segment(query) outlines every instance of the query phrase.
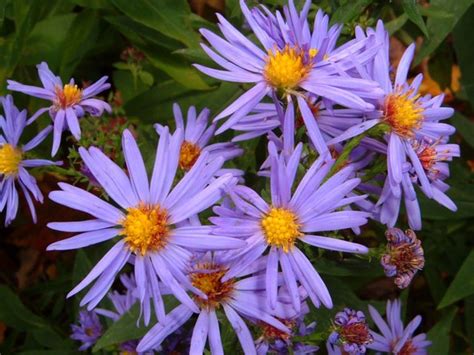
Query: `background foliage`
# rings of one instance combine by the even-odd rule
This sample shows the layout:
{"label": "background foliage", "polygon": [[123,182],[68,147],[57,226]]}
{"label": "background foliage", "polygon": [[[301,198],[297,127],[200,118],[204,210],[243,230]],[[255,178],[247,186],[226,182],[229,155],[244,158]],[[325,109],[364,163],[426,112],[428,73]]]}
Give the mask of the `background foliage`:
{"label": "background foliage", "polygon": [[[38,83],[35,64],[44,61],[66,81],[71,75],[78,80],[95,80],[105,74],[110,76],[113,88],[109,98],[114,105],[114,114],[102,121],[85,120],[82,124],[84,135],[80,145],[98,144],[120,159],[114,134],[126,125],[132,125],[138,134],[144,156],[153,160],[156,135],[150,125],[156,122],[166,123],[172,120],[171,108],[174,101],[184,106],[210,107],[214,115],[243,91],[239,85],[218,82],[203,76],[192,67],[192,63],[209,63],[200,46],[199,28],[204,27],[216,30],[214,11],[223,12],[232,23],[242,27],[242,19],[237,0],[137,0],[0,0],[0,92],[5,95],[6,79],[11,78],[21,82]],[[422,71],[426,76],[422,88],[425,93],[446,92],[446,103],[456,108],[457,113],[451,121],[458,131],[454,139],[461,145],[462,157],[451,165],[450,194],[460,210],[453,213],[427,200],[422,200],[423,230],[419,233],[425,252],[426,266],[408,290],[401,292],[408,318],[418,313],[424,316],[423,329],[432,341],[431,354],[472,353],[474,346],[474,253],[473,249],[474,215],[474,125],[473,121],[474,95],[474,11],[473,0],[390,1],[382,0],[313,0],[313,12],[320,6],[331,15],[332,22],[344,23],[344,36],[352,36],[355,25],[373,26],[378,18],[383,18],[393,36],[391,57],[396,64],[406,45],[414,41],[419,44],[412,75]],[[69,339],[69,324],[74,322],[78,308],[77,299],[64,300],[66,292],[85,275],[108,245],[104,245],[73,253],[45,253],[45,246],[60,236],[44,227],[51,220],[70,220],[74,213],[47,201],[39,210],[39,224],[32,225],[25,210],[10,229],[0,229],[0,353],[5,354],[74,354],[78,345]],[[337,255],[327,258],[308,250],[334,296],[334,310],[313,310],[309,318],[317,320],[320,331],[328,326],[332,315],[345,305],[365,310],[368,302],[382,307],[384,300],[399,296],[399,290],[385,277],[377,259],[348,261]],[[109,328],[93,350],[109,354],[115,343],[142,335],[145,330],[135,328],[137,308]],[[74,141],[69,141],[70,149],[62,151],[62,158],[70,163],[52,174],[37,171],[45,195],[56,186],[57,180],[86,181],[78,172]],[[247,172],[247,180],[253,187],[258,181],[254,173],[263,160],[264,141],[259,139],[243,143],[247,153],[235,163]],[[374,224],[364,229],[360,240],[375,247],[383,238],[383,230]],[[33,112],[40,106],[37,100],[18,95],[15,102]],[[48,121],[39,119],[29,133],[32,135]],[[284,0],[265,0],[268,7],[280,7]],[[235,339],[228,333],[226,347],[230,350]],[[43,144],[42,156],[48,156],[50,144]]]}

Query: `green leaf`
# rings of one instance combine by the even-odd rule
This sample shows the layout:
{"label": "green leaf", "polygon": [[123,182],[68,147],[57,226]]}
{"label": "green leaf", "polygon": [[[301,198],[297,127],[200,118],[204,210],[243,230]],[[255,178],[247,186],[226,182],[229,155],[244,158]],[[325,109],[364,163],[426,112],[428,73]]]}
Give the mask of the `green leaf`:
{"label": "green leaf", "polygon": [[467,332],[468,337],[471,345],[471,349],[474,345],[474,296],[471,296],[466,298],[464,303],[465,307],[465,324]]}
{"label": "green leaf", "polygon": [[11,76],[19,61],[22,58],[24,49],[26,45],[29,34],[36,23],[39,19],[41,6],[42,1],[35,1],[17,0],[12,2],[13,8],[13,13],[16,31],[4,41],[0,43],[0,64],[0,89],[4,88],[6,79]]}
{"label": "green leaf", "polygon": [[474,279],[472,276],[472,272],[474,269],[474,250],[472,250],[468,256],[464,261],[460,269],[457,273],[453,281],[446,292],[439,305],[438,304],[438,309],[440,309],[450,305],[470,295],[474,294]]}
{"label": "green leaf", "polygon": [[138,72],[138,76],[143,83],[148,86],[152,86],[154,82],[154,78],[152,74],[146,71],[142,71],[144,70]]}
{"label": "green leaf", "polygon": [[122,317],[111,325],[97,342],[93,349],[93,353],[108,346],[121,343],[130,340],[138,339],[144,336],[152,326],[144,327],[137,327],[137,321],[140,315],[140,307],[137,302],[129,311],[122,315]]}
{"label": "green leaf", "polygon": [[[24,52],[25,54],[21,59],[19,64],[24,65],[36,65],[42,61],[46,61],[52,70],[56,70],[59,66],[60,61],[63,54],[61,47],[64,42],[67,38],[66,36],[74,20],[77,15],[71,13],[60,15],[49,17],[42,21],[38,22],[30,34],[27,41]],[[57,31],[58,27],[62,29],[62,31]]]}
{"label": "green leaf", "polygon": [[67,348],[67,346],[63,339],[51,326],[48,321],[35,314],[25,306],[16,294],[6,286],[0,285],[0,298],[2,301],[0,304],[0,320],[10,327],[32,334],[36,341],[45,347],[54,348]]}
{"label": "green leaf", "polygon": [[192,91],[183,86],[172,81],[167,81],[159,84],[142,93],[125,104],[124,108],[128,115],[138,117],[142,123],[156,123],[169,124],[173,122],[172,115],[172,104],[178,101],[184,110],[189,106],[194,104],[198,109],[209,108],[212,114],[216,114],[225,106],[235,99],[240,92],[239,86],[228,83],[223,83],[214,89],[209,91]]}
{"label": "green leaf", "polygon": [[427,333],[428,339],[432,341],[432,345],[428,349],[430,354],[449,354],[449,349],[450,335],[451,325],[455,316],[457,312],[457,308],[453,308],[449,310],[446,310],[438,323]]}
{"label": "green leaf", "polygon": [[454,28],[456,24],[463,15],[474,2],[474,0],[458,0],[454,1],[436,0],[432,0],[429,7],[436,11],[438,10],[450,15],[445,17],[428,17],[427,24],[427,29],[430,37],[426,40],[415,58],[414,65],[418,65],[422,60],[424,58],[430,55],[443,41]]}
{"label": "green leaf", "polygon": [[188,5],[185,0],[163,0],[158,2],[149,0],[134,1],[124,0],[111,0],[114,5],[121,11],[134,20],[182,43],[189,47],[198,47],[199,37],[197,33],[192,30],[189,19],[191,13]]}
{"label": "green leaf", "polygon": [[385,23],[385,28],[388,32],[391,36],[392,35],[402,28],[404,26],[408,19],[408,15],[404,13],[405,14],[403,14],[397,18],[389,22]]}
{"label": "green leaf", "polygon": [[198,71],[187,61],[180,56],[175,54],[171,54],[165,51],[160,50],[157,48],[140,48],[144,52],[151,64],[163,71],[179,83],[188,88],[198,90],[207,90],[211,88],[202,78]]}
{"label": "green leaf", "polygon": [[402,3],[403,8],[405,12],[411,21],[417,25],[426,37],[429,37],[428,31],[427,29],[424,21],[419,10],[419,5],[418,5],[416,0],[403,0]]}
{"label": "green leaf", "polygon": [[[455,126],[458,134],[460,134],[471,147],[474,147],[474,123],[457,111],[454,116],[451,120],[450,122]],[[473,60],[474,62],[474,57]]]}
{"label": "green leaf", "polygon": [[350,22],[354,20],[362,14],[366,7],[372,3],[372,0],[355,0],[353,1],[349,1],[345,4],[338,7],[336,11],[333,14],[331,18],[331,24],[337,24],[335,23],[345,24]]}
{"label": "green leaf", "polygon": [[[474,19],[474,7],[471,7],[461,19],[456,26],[453,32],[453,44],[461,71],[462,74],[461,79],[462,86],[467,95],[472,107],[474,107],[474,66],[471,64],[474,63],[474,36],[467,35],[472,31],[472,26]],[[466,133],[465,138],[470,142],[469,144],[474,147],[474,134],[473,132],[474,128],[471,128],[471,134]],[[462,130],[460,133],[463,134]]]}
{"label": "green leaf", "polygon": [[66,35],[66,40],[61,50],[60,76],[67,81],[77,66],[89,50],[94,46],[99,34],[99,15],[94,11],[88,10],[80,13],[75,19]]}

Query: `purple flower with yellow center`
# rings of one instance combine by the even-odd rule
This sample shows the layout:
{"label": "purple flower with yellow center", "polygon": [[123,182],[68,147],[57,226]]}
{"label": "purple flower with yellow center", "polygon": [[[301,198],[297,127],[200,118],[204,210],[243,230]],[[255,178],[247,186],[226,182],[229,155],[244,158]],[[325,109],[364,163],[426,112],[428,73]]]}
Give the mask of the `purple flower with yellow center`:
{"label": "purple flower with yellow center", "polygon": [[[391,227],[395,225],[398,215],[400,201],[403,195],[405,206],[411,219],[410,227],[414,229],[421,229],[421,221],[418,203],[415,191],[411,185],[407,171],[412,167],[416,173],[421,189],[428,198],[434,198],[434,195],[440,196],[438,192],[434,192],[431,184],[424,171],[422,162],[413,145],[416,140],[430,139],[435,141],[443,137],[447,137],[454,133],[455,128],[439,121],[452,117],[454,110],[448,107],[441,107],[444,95],[433,97],[427,96],[421,97],[418,91],[423,78],[421,73],[409,85],[407,81],[407,77],[414,54],[416,44],[411,44],[404,53],[398,66],[393,83],[390,77],[389,50],[388,34],[384,28],[383,23],[379,20],[376,30],[367,29],[367,37],[375,35],[375,45],[382,45],[382,49],[366,67],[365,77],[370,78],[378,82],[386,94],[383,98],[374,102],[376,108],[374,112],[365,114],[363,122],[350,128],[336,138],[330,140],[327,144],[334,144],[361,134],[378,124],[384,124],[388,131],[385,135],[388,172],[386,181],[378,203],[381,207],[381,221]],[[357,37],[365,42],[366,36],[362,30],[358,28]]]}
{"label": "purple flower with yellow center", "polygon": [[345,308],[342,312],[338,312],[335,317],[333,330],[328,339],[328,343],[338,347],[343,350],[343,353],[351,354],[365,354],[368,345],[374,341],[367,324],[365,316],[363,312],[347,308]]}
{"label": "purple flower with yellow center", "polygon": [[98,316],[94,311],[81,310],[79,313],[79,325],[73,324],[71,325],[72,331],[70,338],[81,342],[82,344],[79,348],[80,351],[84,351],[89,348],[93,346],[102,335],[102,326]]}
{"label": "purple flower with yellow center", "polygon": [[[178,104],[173,104],[173,111],[176,124],[176,128],[184,132],[184,135],[180,150],[179,164],[180,170],[189,171],[203,152],[208,152],[210,161],[221,156],[226,161],[234,158],[242,154],[243,150],[239,148],[234,144],[229,142],[217,143],[209,145],[209,141],[213,138],[216,126],[212,123],[209,127],[209,118],[210,112],[206,107],[198,115],[194,106],[190,106],[187,113],[186,121],[184,121],[182,111]],[[155,128],[158,133],[162,132],[164,127],[159,124],[155,124]]]}
{"label": "purple flower with yellow center", "polygon": [[292,191],[302,151],[302,143],[298,144],[291,156],[286,160],[282,154],[278,155],[275,147],[270,141],[269,148],[271,161],[270,176],[271,200],[269,204],[253,190],[245,186],[237,186],[229,190],[230,196],[235,207],[220,206],[213,209],[218,216],[209,218],[216,226],[215,233],[221,235],[245,237],[248,245],[244,248],[235,252],[233,256],[235,265],[223,279],[231,278],[268,251],[265,281],[268,303],[271,307],[275,306],[277,299],[277,286],[278,265],[280,264],[284,278],[284,283],[291,297],[294,308],[298,313],[301,307],[298,295],[298,281],[305,289],[315,306],[319,307],[321,303],[330,309],[333,305],[328,289],[310,261],[297,246],[298,241],[324,249],[344,252],[365,253],[369,250],[365,246],[340,239],[318,235],[322,233],[360,226],[366,224],[369,213],[358,211],[341,211],[346,205],[366,199],[366,195],[347,197],[359,183],[361,179],[351,177],[354,171],[350,166],[340,170],[332,176],[327,176],[334,162],[323,155],[312,164],[294,191]]}
{"label": "purple flower with yellow center", "polygon": [[401,319],[401,304],[400,300],[389,301],[386,307],[386,322],[375,308],[369,305],[369,311],[372,319],[380,331],[380,334],[373,331],[370,331],[375,341],[367,346],[370,349],[383,352],[404,355],[424,355],[428,354],[427,348],[432,344],[427,339],[424,333],[413,336],[415,331],[421,323],[422,318],[418,314],[405,328]]}
{"label": "purple flower with yellow center", "polygon": [[352,41],[336,49],[336,43],[341,26],[328,28],[328,17],[321,11],[317,14],[313,32],[310,31],[307,16],[311,2],[307,1],[302,11],[298,13],[292,1],[285,7],[284,16],[278,13],[275,17],[268,9],[250,11],[244,0],[240,0],[240,6],[246,21],[263,48],[250,41],[224,18],[218,14],[219,26],[224,38],[220,37],[206,29],[202,29],[201,33],[212,47],[202,44],[204,50],[223,70],[215,69],[196,64],[197,69],[210,76],[222,80],[241,83],[251,83],[255,85],[222,111],[214,120],[219,120],[229,116],[228,120],[215,132],[220,133],[237,124],[269,94],[278,105],[278,96],[288,99],[295,96],[312,141],[318,151],[323,154],[327,148],[305,98],[306,94],[322,98],[328,104],[333,103],[363,111],[372,111],[375,107],[363,99],[379,97],[382,93],[374,81],[351,77],[346,73],[358,65],[363,65],[373,57],[378,49],[374,47],[366,48],[365,41]]}
{"label": "purple flower with yellow center", "polygon": [[[186,288],[203,296],[201,291],[187,282],[184,272],[192,251],[232,249],[246,245],[245,241],[211,234],[212,227],[186,223],[189,220],[221,199],[223,188],[236,183],[236,178],[229,174],[214,179],[215,173],[222,167],[223,159],[208,160],[208,153],[203,153],[185,176],[172,188],[178,164],[183,131],[179,130],[171,137],[166,127],[160,138],[150,183],[144,162],[136,142],[129,130],[123,131],[122,146],[128,175],[97,148],[80,148],[79,152],[85,164],[117,207],[84,190],[65,183],[58,184],[62,190],[50,193],[50,198],[60,204],[93,215],[92,219],[84,221],[50,223],[48,227],[60,231],[81,233],[73,237],[51,244],[47,250],[66,250],[77,249],[119,237],[115,244],[90,272],[67,296],[74,295],[96,280],[81,302],[81,306],[88,305],[89,310],[93,309],[107,293],[119,272],[129,260],[133,264],[140,302],[143,308],[148,298],[152,297],[157,318],[164,319],[165,313],[159,285],[159,279],[183,303],[193,311],[198,311],[198,307],[187,293]],[[145,313],[145,324],[149,322],[149,314]]]}
{"label": "purple flower with yellow center", "polygon": [[[253,322],[258,321],[267,323],[284,332],[290,332],[287,326],[274,317],[283,318],[295,316],[295,312],[281,304],[277,304],[276,310],[270,310],[265,301],[265,291],[264,274],[250,275],[255,272],[259,272],[266,265],[258,263],[241,271],[238,275],[230,278],[226,277],[230,266],[221,255],[211,255],[207,253],[202,258],[195,260],[188,276],[192,285],[200,290],[206,297],[196,295],[195,299],[200,308],[199,315],[194,326],[191,341],[190,354],[203,354],[207,339],[212,354],[220,354],[224,353],[219,327],[217,312],[223,311],[235,332],[245,354],[256,354],[256,350],[251,333],[242,317],[249,319]],[[143,351],[157,348],[165,338],[185,324],[192,315],[192,311],[185,305],[180,305],[168,314],[165,320],[158,322],[141,340],[137,350]]]}
{"label": "purple flower with yellow center", "polygon": [[27,168],[32,168],[59,164],[59,163],[41,159],[28,159],[27,154],[39,145],[49,134],[52,130],[51,126],[46,127],[25,145],[20,145],[20,138],[27,124],[27,110],[19,111],[14,104],[12,96],[8,96],[0,98],[4,112],[4,116],[0,116],[0,128],[2,133],[0,133],[0,212],[5,211],[5,225],[9,225],[15,218],[17,214],[19,205],[19,195],[16,187],[19,186],[26,200],[34,222],[36,223],[37,219],[33,199],[41,203],[43,202],[43,196],[33,176],[28,173]]}
{"label": "purple flower with yellow center", "polygon": [[[81,132],[79,119],[87,113],[93,116],[101,116],[104,111],[111,112],[111,107],[107,102],[93,97],[110,88],[110,84],[106,82],[108,78],[106,75],[91,85],[83,89],[79,89],[72,78],[68,84],[63,85],[61,78],[53,73],[45,62],[37,65],[38,73],[43,87],[39,87],[22,84],[9,79],[7,89],[24,93],[31,96],[47,100],[51,102],[51,106],[44,108],[38,111],[42,113],[49,110],[49,114],[54,122],[54,137],[52,151],[53,157],[57,152],[60,145],[63,130],[68,129],[77,140],[80,140]],[[29,123],[33,121],[31,118]]]}
{"label": "purple flower with yellow center", "polygon": [[391,277],[395,277],[395,284],[400,288],[404,288],[408,287],[417,271],[422,269],[424,266],[424,253],[421,245],[421,241],[417,239],[416,234],[411,230],[406,230],[405,233],[401,230],[396,228],[392,228],[387,230],[385,234],[388,242],[386,252],[381,258],[381,263],[385,271],[386,276]]}

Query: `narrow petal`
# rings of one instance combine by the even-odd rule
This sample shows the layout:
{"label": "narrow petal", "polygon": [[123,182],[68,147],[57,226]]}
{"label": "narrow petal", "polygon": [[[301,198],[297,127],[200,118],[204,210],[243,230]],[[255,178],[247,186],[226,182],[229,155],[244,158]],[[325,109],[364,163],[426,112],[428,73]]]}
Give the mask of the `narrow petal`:
{"label": "narrow petal", "polygon": [[326,237],[311,235],[305,235],[304,237],[300,238],[302,241],[311,245],[321,248],[331,250],[344,252],[361,253],[366,253],[370,250],[363,245],[338,239],[334,238]]}
{"label": "narrow petal", "polygon": [[200,312],[200,313],[194,327],[190,343],[190,354],[197,354],[195,355],[203,354],[209,330],[209,315],[208,311],[204,310]]}
{"label": "narrow petal", "polygon": [[131,182],[138,196],[141,201],[149,201],[149,187],[147,174],[144,162],[137,144],[130,131],[127,129],[123,131],[122,148]]}
{"label": "narrow petal", "polygon": [[47,248],[48,251],[55,250],[69,250],[76,249],[103,242],[112,238],[118,235],[119,230],[115,228],[108,228],[110,229],[105,229],[83,233],[80,234],[73,237],[62,240],[49,245]]}

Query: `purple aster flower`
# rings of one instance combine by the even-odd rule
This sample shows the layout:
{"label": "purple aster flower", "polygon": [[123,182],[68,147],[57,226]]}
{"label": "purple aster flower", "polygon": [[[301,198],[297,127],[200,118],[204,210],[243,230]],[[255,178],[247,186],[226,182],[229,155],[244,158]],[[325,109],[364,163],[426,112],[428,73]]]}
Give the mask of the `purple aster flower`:
{"label": "purple aster flower", "polygon": [[102,326],[100,322],[99,318],[95,312],[84,310],[79,311],[79,325],[73,324],[71,325],[72,331],[70,338],[81,342],[82,344],[79,348],[80,351],[83,351],[93,346],[102,334]]}
{"label": "purple aster flower", "polygon": [[[377,81],[385,92],[384,98],[374,101],[377,110],[365,114],[363,122],[348,129],[342,134],[327,143],[332,144],[354,137],[381,123],[386,125],[388,131],[385,136],[388,171],[387,177],[378,204],[381,208],[380,215],[381,222],[393,227],[397,221],[400,202],[403,197],[412,229],[421,229],[421,218],[416,193],[411,183],[409,171],[414,170],[421,189],[428,198],[434,198],[454,207],[445,194],[441,195],[439,189],[434,190],[424,170],[422,161],[416,151],[416,141],[427,139],[435,141],[453,134],[455,130],[452,126],[439,121],[452,117],[454,110],[448,107],[441,107],[444,96],[440,95],[433,98],[429,96],[420,97],[418,91],[423,77],[421,73],[408,85],[407,77],[414,54],[416,44],[411,44],[406,50],[401,59],[393,83],[390,78],[389,49],[388,33],[384,29],[383,23],[379,20],[376,30],[368,29],[366,35],[375,38],[374,45],[383,47],[365,69],[360,71],[364,77]],[[368,38],[359,27],[356,36],[364,42]]]}
{"label": "purple aster flower", "polygon": [[21,145],[19,141],[24,130],[27,125],[27,110],[19,111],[14,104],[12,96],[8,96],[0,98],[5,115],[0,117],[0,212],[5,211],[5,225],[10,224],[15,218],[17,214],[19,205],[19,195],[16,187],[19,186],[26,200],[34,222],[36,223],[37,219],[33,199],[41,203],[43,202],[43,196],[38,186],[34,177],[28,173],[27,168],[55,165],[60,163],[42,159],[28,159],[27,154],[39,145],[48,135],[52,130],[51,126],[46,127],[25,145]]}
{"label": "purple aster flower", "polygon": [[269,353],[283,355],[290,354],[289,349],[291,349],[293,354],[299,355],[316,353],[319,348],[315,346],[293,341],[293,336],[306,336],[313,333],[316,328],[316,321],[306,325],[304,321],[305,315],[309,313],[309,307],[303,302],[300,315],[289,319],[280,319],[280,321],[288,327],[293,333],[289,334],[278,329],[266,323],[260,323],[258,324],[261,335],[256,341],[257,354],[262,355]]}
{"label": "purple aster flower", "polygon": [[[39,98],[51,101],[51,106],[42,109],[38,112],[42,113],[48,110],[51,117],[54,122],[54,137],[52,151],[53,157],[57,152],[60,145],[63,130],[68,129],[78,141],[81,135],[80,125],[78,119],[82,117],[87,113],[93,116],[101,116],[104,111],[111,112],[111,107],[107,102],[92,97],[110,88],[110,84],[106,82],[108,78],[106,75],[91,85],[83,89],[79,89],[72,78],[68,84],[63,85],[61,78],[52,73],[47,64],[43,62],[37,66],[39,77],[42,83],[43,87],[38,87],[26,85],[11,80],[7,80],[8,84],[7,89],[24,93]],[[28,123],[32,122],[36,117],[30,119]]]}
{"label": "purple aster flower", "polygon": [[217,130],[218,134],[237,124],[269,94],[277,104],[279,95],[287,100],[297,97],[297,102],[310,137],[319,153],[324,153],[327,149],[321,134],[307,103],[306,95],[322,98],[329,105],[333,103],[364,111],[372,111],[375,107],[362,99],[379,97],[382,93],[374,81],[351,77],[346,73],[359,65],[363,65],[375,55],[379,48],[374,47],[366,48],[365,41],[351,41],[336,49],[336,43],[341,26],[328,27],[329,18],[321,11],[317,13],[312,33],[307,20],[307,16],[311,2],[306,0],[303,10],[298,13],[292,0],[284,9],[283,15],[278,12],[274,15],[266,8],[249,10],[244,0],[240,0],[240,4],[244,17],[263,48],[256,45],[243,35],[224,18],[218,14],[219,26],[224,38],[218,36],[206,29],[200,31],[212,47],[202,44],[204,50],[223,70],[214,69],[199,65],[194,65],[202,72],[212,77],[222,80],[241,83],[251,83],[255,85],[241,96],[218,115],[215,121],[230,116],[224,124]]}
{"label": "purple aster flower", "polygon": [[339,211],[345,206],[365,199],[366,195],[347,197],[360,182],[359,178],[349,178],[354,173],[351,167],[344,168],[332,176],[328,177],[334,161],[322,156],[312,164],[293,193],[292,189],[300,161],[302,146],[300,142],[286,164],[284,156],[277,154],[275,146],[270,142],[269,149],[271,160],[271,203],[267,203],[253,190],[245,186],[237,186],[231,189],[229,193],[235,207],[221,206],[214,209],[218,216],[209,218],[216,226],[214,233],[221,235],[247,237],[247,247],[233,253],[234,265],[224,279],[234,277],[250,263],[258,259],[268,250],[268,255],[265,280],[268,302],[271,307],[275,306],[277,298],[277,286],[278,265],[280,264],[284,277],[284,283],[287,288],[296,311],[300,311],[300,300],[298,296],[298,281],[303,287],[317,308],[322,302],[327,308],[332,308],[332,301],[328,289],[312,264],[295,243],[300,241],[320,248],[344,252],[365,253],[369,250],[362,245],[335,238],[317,235],[326,232],[358,227],[366,223],[370,213],[358,211]]}
{"label": "purple aster flower", "polygon": [[385,271],[386,276],[391,277],[395,277],[395,284],[400,288],[404,288],[408,287],[417,271],[422,269],[424,266],[424,253],[421,245],[421,241],[417,239],[416,234],[411,230],[406,230],[405,233],[401,230],[396,228],[392,228],[387,230],[385,234],[388,242],[386,253],[381,258],[381,263]]}
{"label": "purple aster flower", "polygon": [[338,312],[335,317],[334,324],[334,328],[328,339],[329,343],[343,349],[342,350],[346,353],[351,354],[365,354],[368,345],[374,341],[367,324],[364,313],[360,311],[356,311],[352,309],[346,308],[342,312]]}
{"label": "purple aster flower", "polygon": [[[183,140],[181,144],[179,162],[179,166],[182,170],[187,171],[195,164],[201,153],[208,152],[210,161],[221,156],[226,161],[234,158],[242,154],[243,150],[238,147],[234,144],[229,142],[208,144],[214,134],[216,128],[215,124],[208,125],[210,112],[207,108],[203,110],[197,115],[195,106],[190,106],[187,113],[186,121],[183,120],[183,115],[180,106],[175,103],[173,107],[174,116],[176,124],[176,128],[184,132]],[[155,124],[155,128],[159,134],[165,128],[159,124]]]}
{"label": "purple aster flower", "polygon": [[[288,327],[274,317],[287,318],[295,315],[294,311],[280,303],[276,305],[275,310],[270,310],[265,301],[265,275],[247,276],[253,273],[261,271],[265,264],[257,263],[247,268],[234,277],[227,277],[229,266],[225,259],[219,255],[207,253],[200,259],[195,260],[193,267],[190,269],[188,277],[193,286],[201,290],[206,297],[195,296],[196,301],[200,308],[199,315],[194,326],[191,342],[190,354],[202,354],[207,340],[212,354],[223,354],[223,347],[220,334],[217,312],[222,310],[233,328],[239,340],[245,354],[255,354],[256,350],[251,333],[242,317],[249,319],[253,322],[258,321],[267,323],[282,331],[289,333]],[[143,351],[157,348],[166,337],[179,328],[192,316],[192,311],[185,305],[180,305],[168,314],[165,320],[159,322],[143,337],[137,349]]]}
{"label": "purple aster flower", "polygon": [[371,331],[374,341],[366,347],[373,350],[396,354],[417,355],[424,355],[428,354],[427,348],[432,344],[427,339],[424,333],[413,336],[416,329],[420,325],[422,318],[418,314],[405,328],[401,319],[401,300],[387,301],[386,312],[386,317],[387,321],[383,320],[378,311],[373,307],[369,305],[369,311],[371,316],[381,333],[381,334]]}
{"label": "purple aster flower", "polygon": [[150,319],[149,298],[152,297],[157,318],[162,320],[166,316],[158,282],[160,280],[176,297],[193,311],[198,311],[198,307],[186,292],[186,288],[202,296],[203,293],[187,282],[184,272],[192,251],[233,249],[246,245],[245,241],[211,234],[212,226],[203,226],[199,224],[190,224],[186,222],[221,199],[223,187],[237,183],[235,178],[230,174],[214,179],[215,172],[221,168],[224,159],[208,160],[208,152],[203,153],[185,176],[172,188],[179,160],[179,151],[183,133],[180,129],[171,137],[166,128],[160,137],[152,177],[149,183],[144,162],[136,142],[129,130],[124,130],[122,144],[128,175],[97,148],[80,148],[79,152],[84,162],[108,195],[119,207],[113,205],[84,190],[65,183],[60,183],[61,191],[53,191],[49,196],[55,202],[92,215],[92,219],[79,222],[66,222],[50,223],[48,227],[60,231],[81,233],[73,237],[51,244],[47,250],[72,250],[95,244],[119,237],[116,243],[81,282],[69,293],[68,298],[96,281],[81,301],[81,306],[88,305],[89,310],[93,309],[107,293],[119,272],[129,260],[134,266],[134,273],[141,305],[144,312],[146,325]]}

